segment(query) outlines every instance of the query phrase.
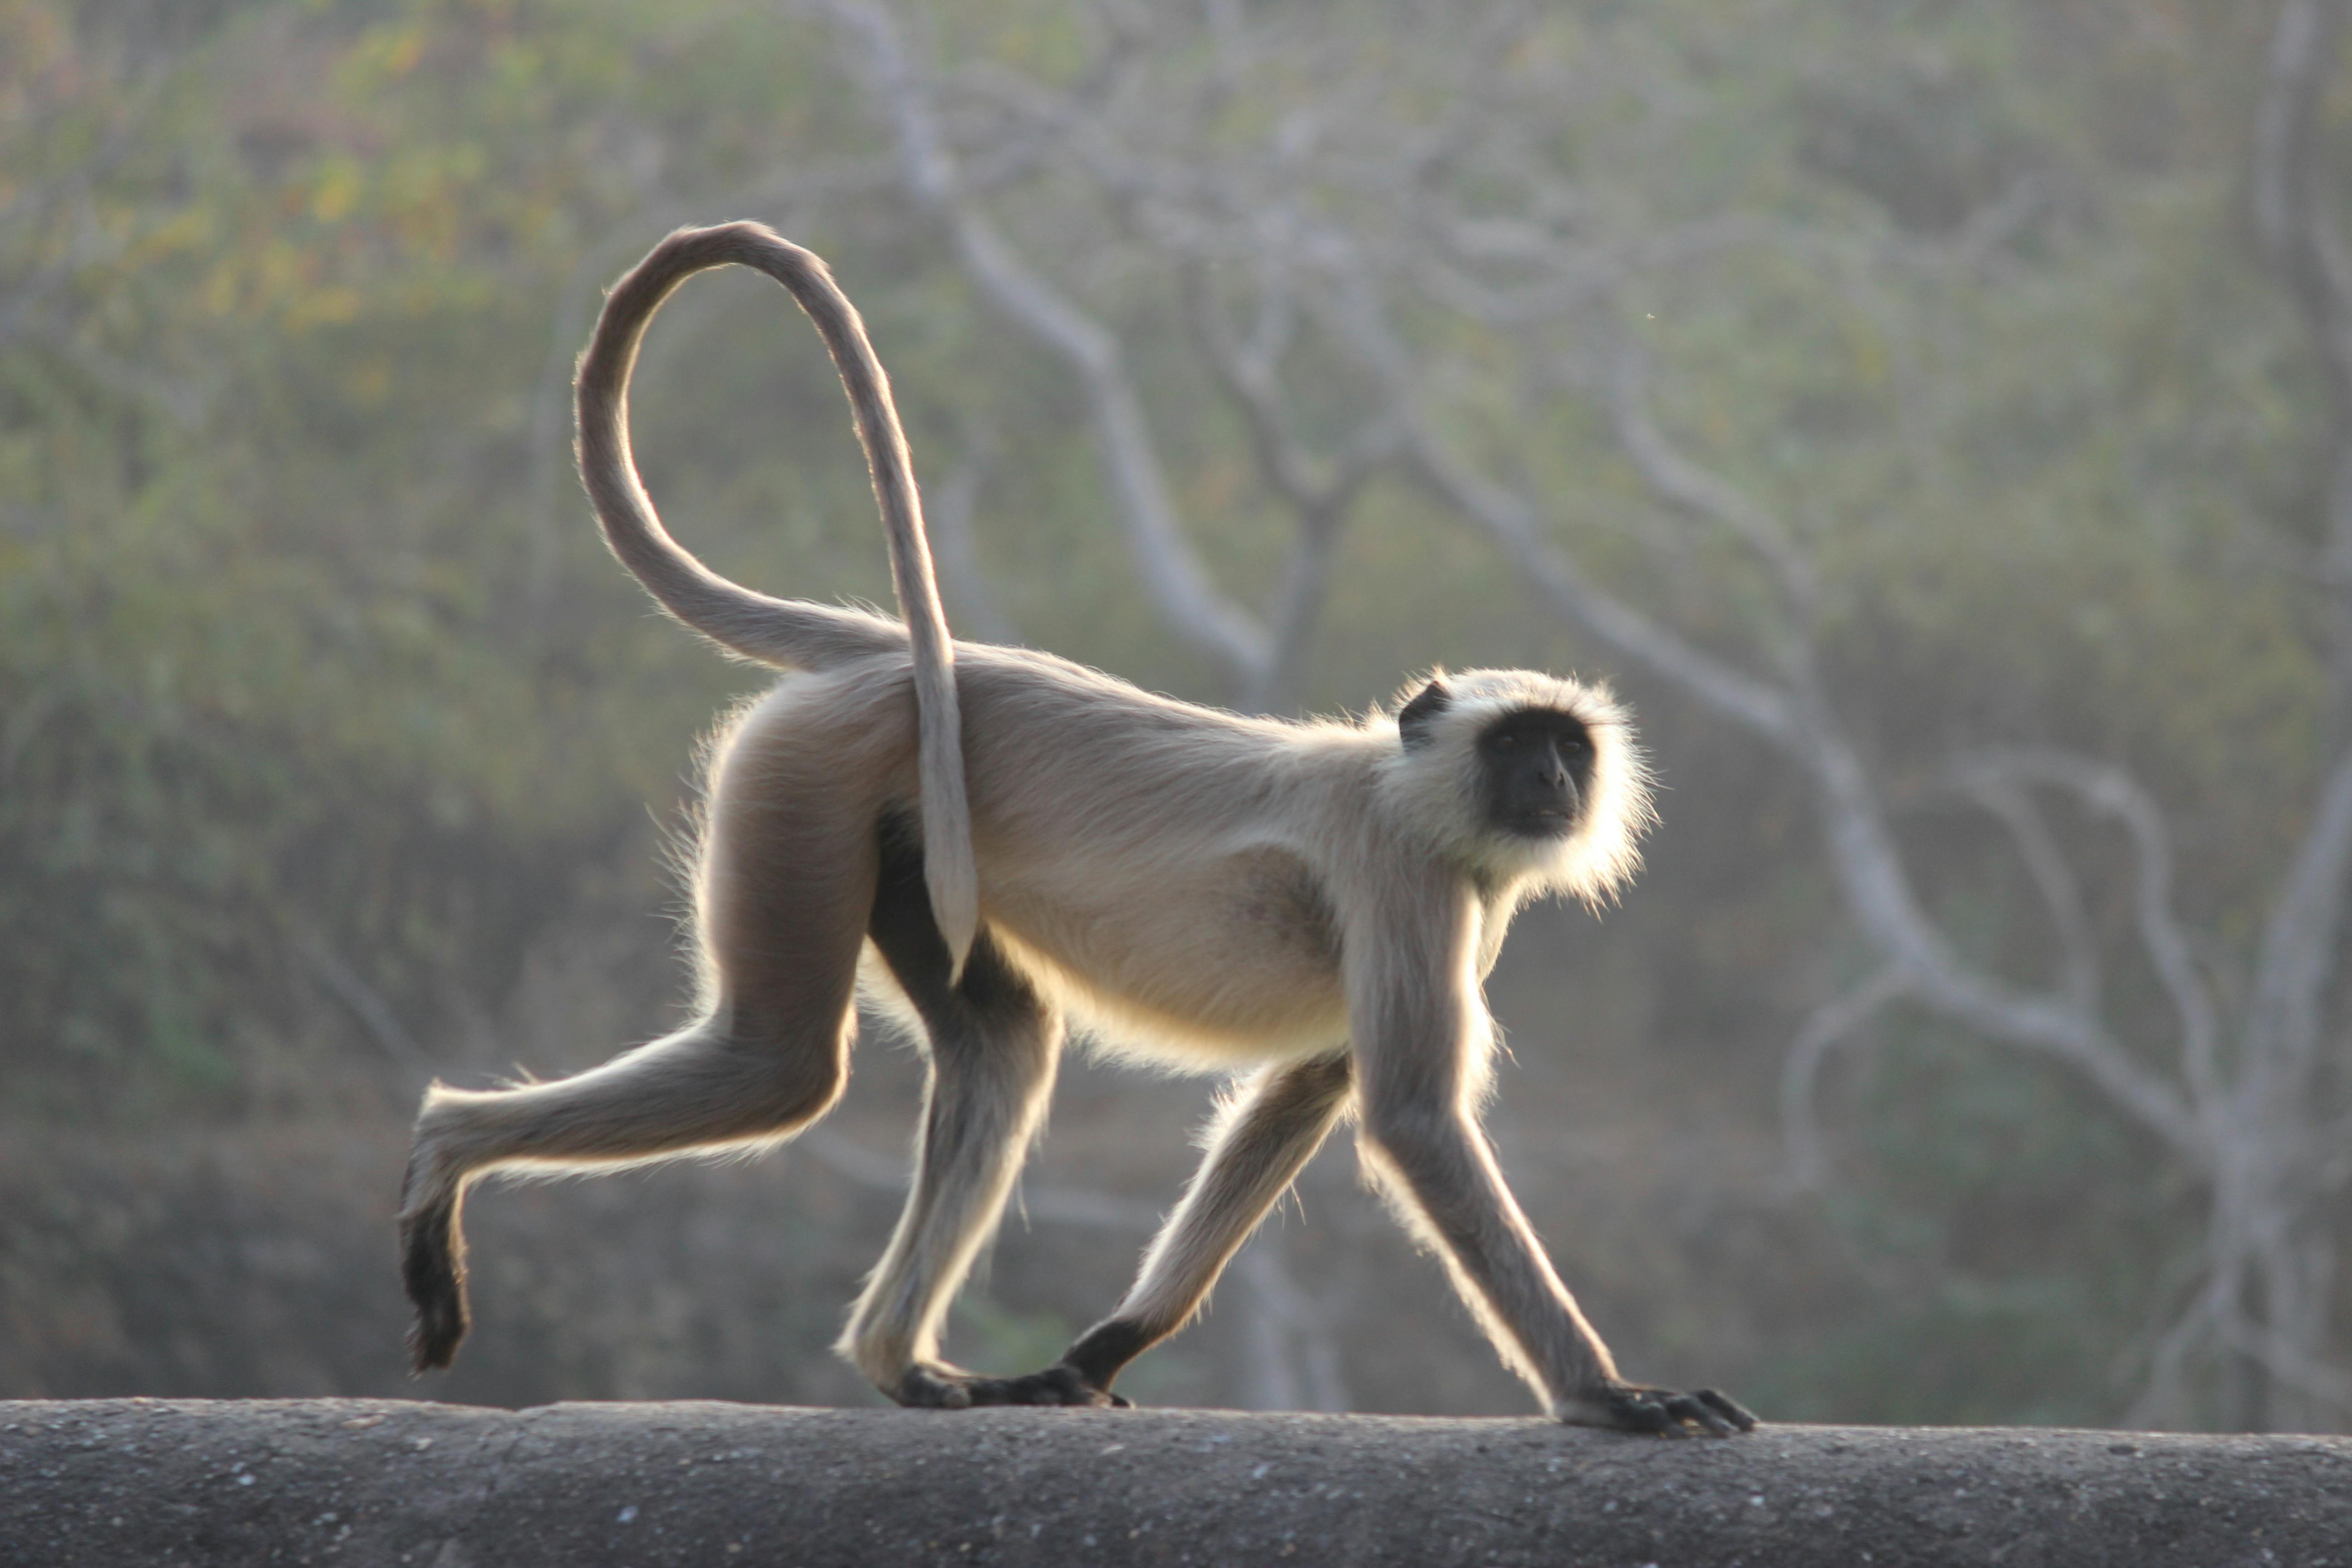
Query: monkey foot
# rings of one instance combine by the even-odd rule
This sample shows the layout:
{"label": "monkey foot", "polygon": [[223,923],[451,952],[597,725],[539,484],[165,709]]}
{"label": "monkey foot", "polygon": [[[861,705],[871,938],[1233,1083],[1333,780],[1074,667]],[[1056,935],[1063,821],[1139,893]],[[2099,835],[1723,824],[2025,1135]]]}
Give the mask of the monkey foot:
{"label": "monkey foot", "polygon": [[412,1374],[448,1368],[468,1329],[463,1258],[451,1240],[455,1226],[455,1203],[446,1200],[401,1221],[403,1280],[415,1311],[408,1337]]}
{"label": "monkey foot", "polygon": [[1132,1402],[1087,1381],[1079,1370],[1064,1363],[1032,1374],[1008,1379],[990,1378],[937,1363],[919,1363],[908,1369],[892,1395],[899,1405],[909,1407],[953,1409],[989,1405],[1032,1405],[1129,1408]]}
{"label": "monkey foot", "polygon": [[1753,1430],[1758,1418],[1738,1403],[1715,1389],[1702,1389],[1690,1393],[1642,1385],[1610,1384],[1598,1394],[1572,1401],[1560,1412],[1560,1419],[1570,1424],[1678,1437],[1700,1431],[1720,1437]]}

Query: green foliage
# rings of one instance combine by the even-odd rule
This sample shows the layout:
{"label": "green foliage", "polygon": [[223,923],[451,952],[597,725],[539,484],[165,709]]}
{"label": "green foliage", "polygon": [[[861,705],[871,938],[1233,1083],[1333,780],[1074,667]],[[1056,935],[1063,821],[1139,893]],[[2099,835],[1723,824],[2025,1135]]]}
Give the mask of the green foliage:
{"label": "green foliage", "polygon": [[1865,1134],[1858,1163],[1830,1204],[1832,1231],[1860,1267],[1860,1287],[1831,1321],[1792,1337],[1769,1364],[1758,1394],[1788,1417],[1952,1424],[2102,1425],[2114,1420],[2143,1369],[2128,1352],[2164,1294],[2173,1237],[2194,1231],[2194,1196],[2168,1177],[2151,1150],[2137,1145],[2079,1085],[2043,1065],[1986,1052],[1981,1043],[1927,1029],[1892,1030],[1863,1068],[1847,1115]]}
{"label": "green foliage", "polygon": [[530,383],[575,231],[610,221],[593,168],[564,156],[520,179],[516,158],[581,136],[631,37],[570,28],[562,91],[524,92],[547,67],[497,8],[233,7],[163,63],[132,59],[109,38],[107,13],[16,7],[8,85],[44,123],[6,174],[24,211],[5,231],[8,300],[41,318],[0,350],[0,464],[11,477],[0,526],[0,698],[7,786],[0,795],[0,1025],[32,1095],[221,1093],[246,1080],[295,1034],[306,942],[366,956],[366,971],[406,1005],[449,966],[499,984],[521,940],[570,890],[572,865],[629,831],[638,796],[664,797],[678,747],[670,694],[644,684],[672,656],[589,629],[580,597],[625,628],[633,602],[592,560],[587,530],[559,552],[552,591],[536,592],[523,486]]}
{"label": "green foliage", "polygon": [[[563,376],[599,287],[668,223],[745,213],[785,221],[835,259],[890,363],[925,474],[991,453],[977,533],[995,592],[1030,639],[1194,697],[1230,694],[1143,606],[1069,375],[973,299],[939,229],[897,191],[888,146],[822,26],[732,0],[225,0],[205,5],[0,0],[0,1075],[19,1110],[81,1117],[296,1103],[364,1031],[317,977],[321,950],[361,975],[421,1037],[514,986],[531,942],[646,860],[645,814],[674,811],[688,741],[747,679],[651,617],[598,547],[565,468]],[[2241,159],[2266,10],[2217,0],[1782,5],[1671,0],[1558,8],[1514,45],[1516,62],[1584,72],[1575,102],[1529,104],[1531,160],[1590,190],[1596,224],[1635,234],[1733,211],[1757,220],[1752,239],[1633,281],[1616,322],[1656,351],[1661,422],[1788,520],[1822,567],[1823,639],[1837,700],[1902,794],[1911,847],[1972,957],[2032,975],[2042,935],[2022,879],[1937,791],[1936,770],[1956,744],[2051,740],[2128,761],[2184,825],[2183,905],[2236,966],[2309,799],[2323,682],[2312,586],[2277,563],[2318,532],[2318,373],[2240,232]],[[1916,1027],[1885,1042],[1848,1107],[1869,1182],[1832,1225],[1862,1305],[1768,1362],[1776,1414],[2097,1420],[2191,1216],[2095,1102],[2058,1076]],[[681,535],[722,571],[778,592],[885,597],[880,543],[833,374],[803,324],[764,283],[697,282],[656,329],[639,382],[639,443],[650,485]],[[1597,324],[1489,334],[1433,313],[1406,323],[1451,375],[1444,407],[1470,447],[1535,485],[1589,569],[1718,650],[1763,658],[1771,620],[1757,570],[1727,544],[1654,514],[1589,393],[1546,368]],[[1704,721],[1635,679],[1691,857],[1662,849],[1643,928],[1687,947],[1657,1016],[1724,1058],[1769,1058],[1808,1000],[1785,972],[1833,925],[1803,810],[1691,737]],[[1192,532],[1221,582],[1253,604],[1280,568],[1289,527],[1192,346],[1175,274],[1140,253],[1120,215],[1046,171],[991,194],[995,216],[1123,334]],[[1592,647],[1522,601],[1494,554],[1409,484],[1381,481],[1350,520],[1306,697],[1360,706],[1429,661],[1598,665]],[[1299,93],[1345,59],[1402,126],[1438,120],[1449,79],[1381,5],[1296,7]],[[931,6],[933,49],[1062,84],[1082,77],[1099,41],[1062,5]],[[1344,431],[1363,400],[1345,356],[1310,344],[1291,365],[1312,435]],[[1246,148],[1274,133],[1286,103],[1270,92],[1221,102],[1212,141]],[[975,1306],[966,1326],[1009,1353],[1055,1325]],[[1507,216],[1525,195],[1505,174],[1471,173],[1449,197]]]}

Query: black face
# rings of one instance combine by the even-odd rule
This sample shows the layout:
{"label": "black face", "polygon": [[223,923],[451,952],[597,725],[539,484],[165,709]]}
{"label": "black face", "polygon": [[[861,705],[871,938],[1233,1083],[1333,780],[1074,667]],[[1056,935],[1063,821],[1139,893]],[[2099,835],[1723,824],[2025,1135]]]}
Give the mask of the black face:
{"label": "black face", "polygon": [[1476,742],[1483,767],[1488,820],[1498,831],[1538,839],[1565,837],[1580,820],[1591,782],[1593,756],[1589,731],[1574,717],[1556,711],[1530,710],[1510,714],[1491,724]]}

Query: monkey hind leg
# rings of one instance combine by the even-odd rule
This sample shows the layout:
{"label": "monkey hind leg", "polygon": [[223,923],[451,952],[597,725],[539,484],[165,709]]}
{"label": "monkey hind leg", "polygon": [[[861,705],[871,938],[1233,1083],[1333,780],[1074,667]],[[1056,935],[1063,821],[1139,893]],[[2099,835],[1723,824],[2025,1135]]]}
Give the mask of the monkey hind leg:
{"label": "monkey hind leg", "polygon": [[824,1042],[733,1037],[712,1019],[572,1078],[505,1089],[469,1092],[436,1085],[429,1091],[416,1127],[399,1216],[403,1279],[416,1316],[409,1337],[413,1367],[419,1373],[447,1366],[468,1327],[462,1212],[466,1189],[477,1179],[501,1169],[547,1172],[611,1167],[688,1153],[739,1148],[787,1136],[812,1122],[835,1101],[845,1079],[849,1024],[846,1007]]}
{"label": "monkey hind leg", "polygon": [[[1062,1040],[1059,1017],[1033,1001],[1003,995],[994,1005],[972,1007],[959,1023],[932,1026],[932,1061],[911,1193],[885,1254],[855,1306],[838,1349],[883,1392],[903,1405],[949,1408],[1013,1402],[1009,1389],[950,1365],[940,1357],[940,1340],[949,1308],[981,1250],[995,1229],[1019,1167],[1045,1119]],[[983,930],[965,967],[964,986],[986,991],[1009,975]]]}
{"label": "monkey hind leg", "polygon": [[849,1020],[845,1009],[824,1043],[732,1037],[712,1019],[572,1078],[505,1089],[469,1092],[436,1085],[429,1091],[415,1130],[399,1217],[403,1281],[416,1315],[409,1339],[413,1368],[419,1373],[447,1366],[468,1327],[462,1214],[465,1191],[475,1180],[500,1169],[546,1172],[611,1167],[687,1153],[741,1147],[792,1134],[832,1106],[845,1080]]}
{"label": "monkey hind leg", "polygon": [[939,1339],[950,1305],[997,1223],[1023,1159],[1043,1122],[1063,1042],[1061,1016],[982,930],[959,978],[930,912],[921,851],[908,824],[887,824],[869,933],[922,1022],[929,1043],[929,1071],[911,1193],[887,1248],[855,1306],[837,1350],[887,1395],[902,1405],[953,1408],[986,1403],[1098,1403],[970,1373],[941,1360]]}
{"label": "monkey hind leg", "polygon": [[855,1028],[855,974],[873,893],[877,852],[870,806],[843,789],[796,787],[779,764],[763,768],[764,799],[728,788],[732,762],[722,763],[698,899],[715,999],[707,1016],[688,1027],[571,1078],[482,1092],[433,1086],[417,1120],[400,1215],[403,1279],[415,1311],[411,1360],[418,1372],[447,1365],[467,1328],[462,1204],[467,1184],[496,1170],[583,1170],[747,1146],[791,1136],[830,1109],[845,1086]]}

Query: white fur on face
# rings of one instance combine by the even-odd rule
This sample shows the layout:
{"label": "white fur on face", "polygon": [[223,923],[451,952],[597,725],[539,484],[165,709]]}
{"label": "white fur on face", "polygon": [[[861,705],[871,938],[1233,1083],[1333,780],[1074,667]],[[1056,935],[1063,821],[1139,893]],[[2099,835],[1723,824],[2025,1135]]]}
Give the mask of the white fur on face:
{"label": "white fur on face", "polygon": [[[1421,745],[1399,750],[1381,782],[1382,793],[1402,817],[1476,871],[1519,885],[1528,895],[1565,894],[1594,905],[1611,900],[1639,868],[1639,838],[1654,820],[1648,769],[1627,711],[1606,685],[1522,670],[1473,670],[1433,675],[1452,695],[1449,704],[1428,721]],[[1484,817],[1485,786],[1477,740],[1496,721],[1528,710],[1559,713],[1580,722],[1591,739],[1592,763],[1581,816],[1573,831],[1556,840],[1530,839],[1495,831]],[[1400,708],[1427,683],[1418,679],[1398,695]]]}

